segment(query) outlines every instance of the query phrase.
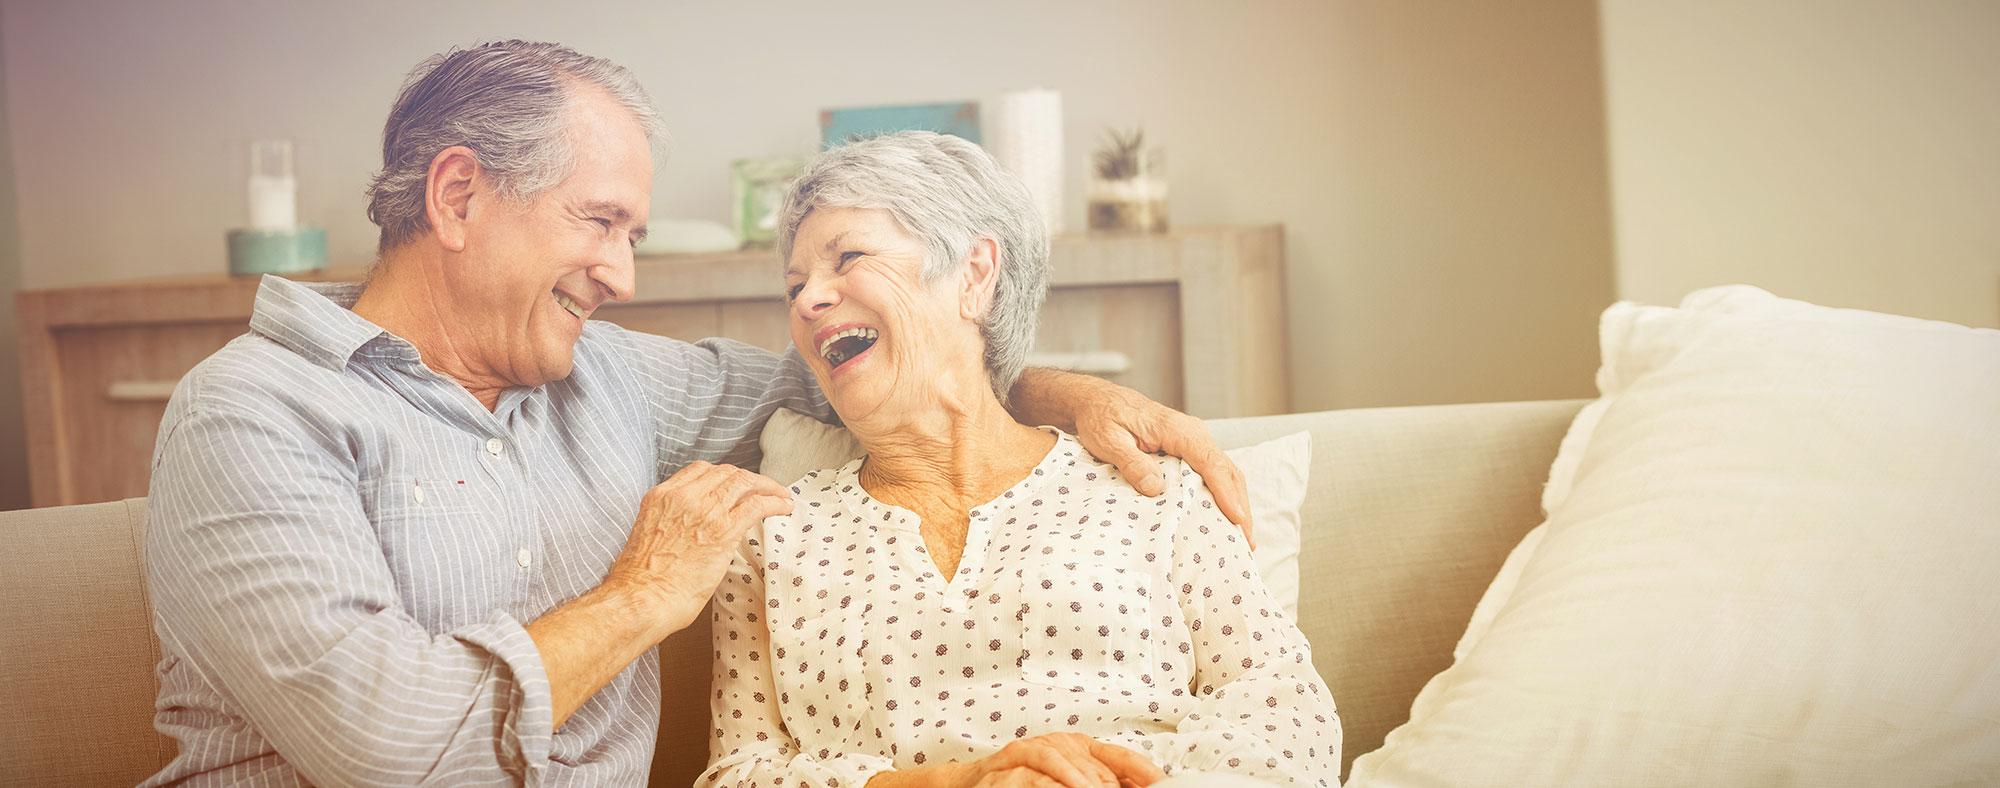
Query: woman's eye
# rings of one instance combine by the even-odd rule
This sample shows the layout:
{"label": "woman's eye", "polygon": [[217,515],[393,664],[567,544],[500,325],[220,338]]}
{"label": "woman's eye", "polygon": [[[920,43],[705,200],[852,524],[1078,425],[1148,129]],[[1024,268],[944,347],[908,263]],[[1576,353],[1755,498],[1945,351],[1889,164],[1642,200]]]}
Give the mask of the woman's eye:
{"label": "woman's eye", "polygon": [[788,287],[786,291],[786,295],[787,301],[795,300],[803,288],[803,284],[796,284]]}
{"label": "woman's eye", "polygon": [[864,253],[857,251],[848,251],[842,253],[839,258],[839,264],[844,267],[854,260],[864,256]]}

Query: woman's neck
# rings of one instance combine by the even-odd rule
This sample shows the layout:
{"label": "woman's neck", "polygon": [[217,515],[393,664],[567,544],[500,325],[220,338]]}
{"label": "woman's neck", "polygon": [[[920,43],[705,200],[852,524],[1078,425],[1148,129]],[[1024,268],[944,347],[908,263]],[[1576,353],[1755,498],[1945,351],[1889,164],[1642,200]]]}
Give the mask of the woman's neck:
{"label": "woman's neck", "polygon": [[970,509],[995,497],[1027,475],[1049,450],[1056,438],[1048,432],[1018,424],[983,384],[978,391],[939,396],[913,416],[890,424],[854,424],[849,426],[869,456],[859,471],[860,484],[875,499],[915,511],[928,522],[940,515],[964,516]]}

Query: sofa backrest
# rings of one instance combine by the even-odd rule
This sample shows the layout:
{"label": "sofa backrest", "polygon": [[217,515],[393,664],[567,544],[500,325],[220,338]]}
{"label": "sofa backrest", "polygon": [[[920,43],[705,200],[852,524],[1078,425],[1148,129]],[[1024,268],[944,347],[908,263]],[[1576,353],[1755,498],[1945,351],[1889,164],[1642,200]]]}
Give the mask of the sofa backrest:
{"label": "sofa backrest", "polygon": [[1312,434],[1312,464],[1302,512],[1300,627],[1313,649],[1314,663],[1334,694],[1343,726],[1343,780],[1353,759],[1379,747],[1388,732],[1408,719],[1411,703],[1426,682],[1445,668],[1477,602],[1516,543],[1541,520],[1540,495],[1559,443],[1583,400],[1363,409],[1215,421],[1210,426],[1218,443],[1229,449],[1304,430]]}
{"label": "sofa backrest", "polygon": [[[1539,497],[1558,444],[1582,401],[1547,401],[1335,411],[1210,421],[1214,438],[1225,448],[1235,448],[1304,430],[1312,435],[1312,464],[1302,513],[1300,626],[1314,650],[1314,663],[1334,693],[1344,728],[1343,771],[1354,758],[1379,746],[1386,733],[1407,719],[1411,703],[1427,679],[1444,669],[1476,603],[1512,547],[1540,521]],[[709,646],[707,616],[662,645],[662,720],[651,785],[685,787],[704,769],[709,722]]]}
{"label": "sofa backrest", "polygon": [[153,634],[141,555],[144,521],[143,499],[118,502],[0,513],[0,551],[9,557],[0,572],[0,785],[131,785],[157,771],[175,755],[175,743],[152,728],[159,648]]}
{"label": "sofa backrest", "polygon": [[[1218,442],[1228,449],[1303,430],[1313,434],[1313,463],[1302,519],[1300,626],[1313,645],[1315,663],[1335,694],[1344,727],[1344,761],[1376,748],[1388,731],[1405,720],[1418,689],[1445,666],[1475,603],[1513,545],[1539,521],[1539,494],[1564,429],[1582,402],[1568,401],[1337,411],[1210,422]],[[175,745],[151,727],[159,651],[152,630],[142,562],[144,501],[133,501],[0,513],[0,541],[10,558],[0,577],[0,785],[130,785],[170,761]],[[662,715],[651,785],[687,787],[706,764],[711,646],[705,617],[661,645]]]}

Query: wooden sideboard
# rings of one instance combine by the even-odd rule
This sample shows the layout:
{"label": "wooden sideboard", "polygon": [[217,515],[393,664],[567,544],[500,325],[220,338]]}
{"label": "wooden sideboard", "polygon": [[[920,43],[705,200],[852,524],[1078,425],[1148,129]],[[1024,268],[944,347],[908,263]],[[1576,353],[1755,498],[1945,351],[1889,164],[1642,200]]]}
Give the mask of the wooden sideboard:
{"label": "wooden sideboard", "polygon": [[[1080,369],[1128,385],[1157,400],[1206,418],[1280,413],[1288,411],[1282,227],[1268,226],[1187,229],[1161,235],[1060,236],[1053,244],[1053,277],[1032,364]],[[246,329],[259,279],[213,275],[19,292],[17,306],[33,506],[48,506],[115,500],[145,494],[157,426],[175,382],[194,365]],[[602,308],[596,317],[635,329],[683,338],[726,336],[780,351],[788,344],[778,265],[768,250],[719,254],[638,258],[635,299]],[[354,280],[363,272],[335,270],[298,278],[309,280]]]}

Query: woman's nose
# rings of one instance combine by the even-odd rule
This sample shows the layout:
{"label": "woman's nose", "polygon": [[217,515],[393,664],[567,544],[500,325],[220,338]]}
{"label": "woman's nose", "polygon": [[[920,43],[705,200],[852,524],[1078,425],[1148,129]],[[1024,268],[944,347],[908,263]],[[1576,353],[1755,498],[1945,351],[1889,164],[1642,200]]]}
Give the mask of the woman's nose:
{"label": "woman's nose", "polygon": [[839,297],[836,289],[823,279],[815,277],[804,284],[793,300],[793,308],[801,318],[809,321],[815,319],[838,304]]}

